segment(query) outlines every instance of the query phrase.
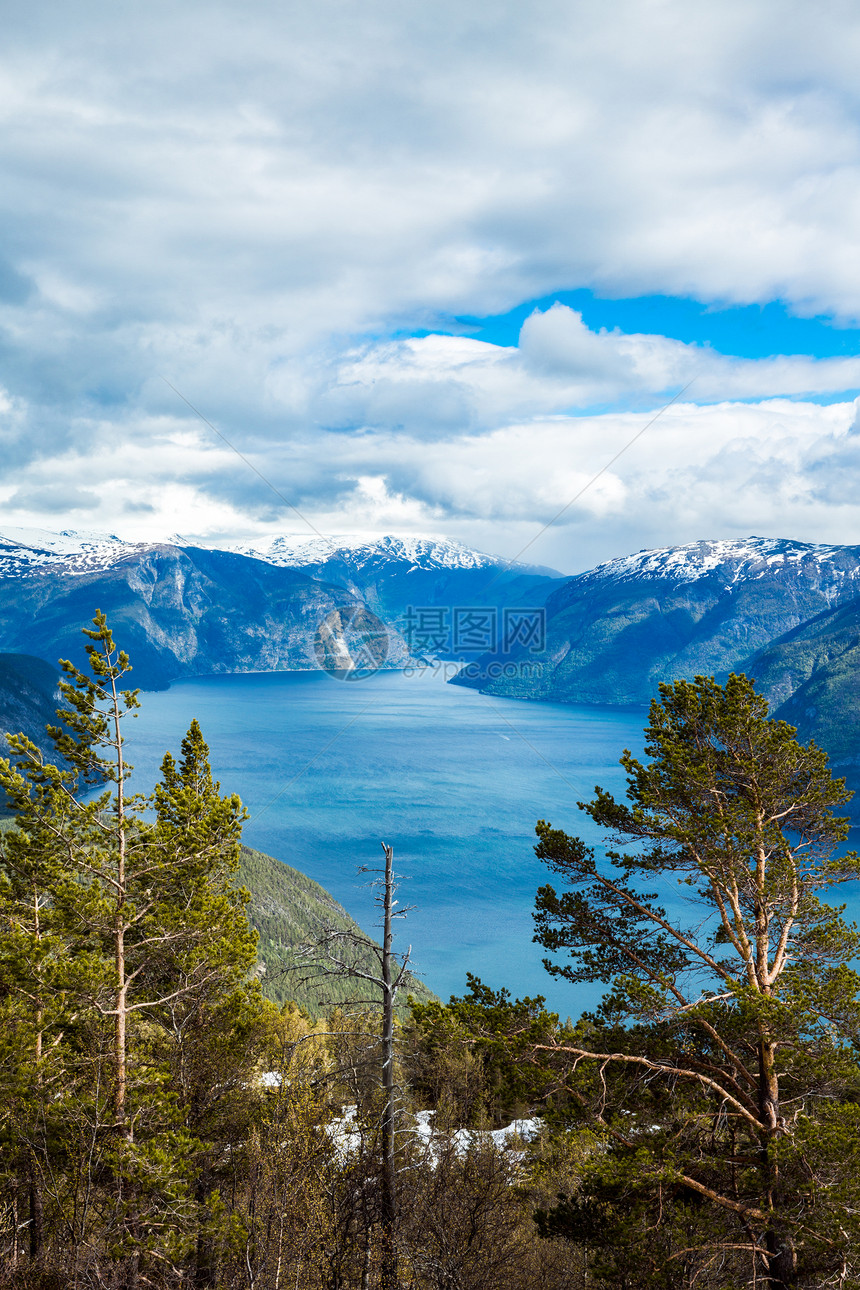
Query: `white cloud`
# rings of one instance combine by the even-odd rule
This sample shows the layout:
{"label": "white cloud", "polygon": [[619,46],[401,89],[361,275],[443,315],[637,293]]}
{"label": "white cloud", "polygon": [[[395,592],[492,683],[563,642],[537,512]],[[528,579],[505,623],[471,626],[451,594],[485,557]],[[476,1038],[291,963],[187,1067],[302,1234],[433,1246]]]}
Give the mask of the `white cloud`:
{"label": "white cloud", "polygon": [[393,0],[239,5],[238,0],[117,6],[48,3],[16,14],[0,55],[0,230],[0,379],[10,396],[0,427],[7,472],[3,495],[34,507],[6,522],[54,522],[37,498],[57,504],[57,479],[68,481],[70,504],[99,491],[99,523],[139,531],[237,531],[278,524],[290,513],[162,384],[165,374],[322,528],[405,527],[452,531],[483,546],[516,548],[579,488],[638,424],[639,412],[573,415],[594,406],[655,407],[692,379],[686,399],[715,406],[674,408],[568,513],[564,536],[534,554],[570,566],[569,541],[592,553],[776,524],[796,535],[851,539],[858,527],[846,480],[845,411],[783,401],[860,388],[860,359],[739,359],[658,336],[590,332],[573,311],[556,307],[527,320],[518,346],[503,348],[460,337],[395,338],[448,315],[493,313],[565,288],[588,286],[608,294],[670,293],[718,302],[785,300],[793,309],[860,321],[860,85],[860,26],[849,3],[787,7],[778,0],[728,0],[717,6],[623,0],[611,7],[547,0],[406,6]]}
{"label": "white cloud", "polygon": [[20,472],[17,501],[6,491],[4,523],[30,526],[43,519],[56,528],[57,492],[51,493],[51,515],[27,506],[60,478],[77,505],[81,492],[97,492],[100,501],[85,524],[136,537],[158,537],[177,530],[190,537],[311,531],[299,516],[324,533],[406,531],[448,535],[512,557],[549,525],[528,551],[528,559],[572,571],[639,547],[717,536],[772,535],[827,541],[853,541],[860,532],[860,503],[855,486],[860,459],[855,423],[860,403],[821,404],[775,399],[757,403],[675,404],[639,436],[649,419],[647,414],[623,412],[577,416],[553,415],[516,420],[482,433],[458,434],[432,442],[393,430],[334,431],[284,439],[253,458],[281,496],[275,494],[204,427],[191,438],[167,419],[126,425],[121,439],[109,444],[103,426],[77,427],[81,443],[88,431],[94,451],[70,450],[49,466],[38,462]]}
{"label": "white cloud", "polygon": [[446,438],[458,432],[491,431],[515,419],[610,404],[657,405],[686,386],[695,401],[724,402],[729,399],[759,399],[782,395],[830,395],[860,387],[860,357],[818,360],[798,355],[751,360],[724,355],[706,346],[687,344],[658,335],[634,335],[587,329],[579,313],[558,304],[525,320],[518,346],[497,346],[465,337],[437,335],[371,344],[311,374],[306,367],[297,381],[294,367],[287,366],[268,382],[268,393],[292,415],[297,414],[296,392],[301,389],[301,414],[307,422],[334,429],[365,428],[403,432],[426,439]]}
{"label": "white cloud", "polygon": [[634,292],[657,290],[736,300],[785,298],[799,305],[860,316],[860,272],[854,240],[860,184],[856,68],[860,31],[848,7],[786,8],[776,0],[706,6],[626,0],[610,9],[543,0],[524,8],[493,0],[477,9],[444,0],[422,11],[386,0],[371,0],[350,14],[341,3],[178,6],[157,0],[144,8],[48,5],[38,23],[17,22],[5,41],[7,88],[0,108],[5,125],[6,216],[19,256],[41,276],[64,269],[67,292],[105,293],[130,312],[203,310],[209,323],[224,309],[247,327],[255,314],[304,336],[426,310],[488,311],[573,284]]}

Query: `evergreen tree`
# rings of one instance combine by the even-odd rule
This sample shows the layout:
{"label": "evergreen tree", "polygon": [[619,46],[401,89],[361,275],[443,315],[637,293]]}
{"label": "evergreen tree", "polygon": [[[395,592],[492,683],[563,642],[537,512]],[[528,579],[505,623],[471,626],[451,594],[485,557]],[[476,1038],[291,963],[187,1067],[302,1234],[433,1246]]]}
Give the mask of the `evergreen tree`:
{"label": "evergreen tree", "polygon": [[153,844],[163,857],[164,873],[155,920],[161,929],[173,929],[147,967],[150,991],[163,997],[151,1015],[162,1031],[159,1049],[164,1053],[170,1073],[168,1084],[184,1129],[192,1141],[192,1192],[195,1208],[194,1286],[216,1285],[219,1242],[225,1216],[217,1194],[233,1156],[250,1134],[257,1101],[252,1090],[254,1067],[268,1032],[258,985],[249,976],[256,960],[256,937],[246,921],[247,892],[235,887],[243,812],[238,796],[221,797],[220,785],[212,779],[209,752],[196,719],[183,740],[179,765],[167,752],[153,797],[157,815]]}
{"label": "evergreen tree", "polygon": [[[24,1231],[31,1261],[39,1259],[44,1239],[44,1164],[51,1128],[58,1122],[61,1105],[68,1096],[68,1032],[73,1023],[64,990],[67,956],[74,937],[50,897],[63,873],[63,857],[53,836],[32,819],[29,835],[16,830],[0,835],[0,917],[4,929],[0,942],[0,1105],[3,1109],[0,1121],[7,1185],[12,1184],[15,1225]],[[11,1259],[17,1262],[17,1238]],[[9,741],[20,749],[21,741]]]}
{"label": "evergreen tree", "polygon": [[[253,1029],[261,1001],[248,976],[256,951],[245,913],[247,895],[234,887],[243,810],[237,797],[223,797],[212,779],[206,746],[196,721],[186,737],[179,766],[167,754],[162,779],[151,799],[128,795],[122,721],[138,707],[137,693],[120,689],[130,660],[116,648],[104,615],[97,613],[87,637],[90,675],[63,661],[61,725],[48,729],[58,754],[56,765],[45,761],[36,746],[21,736],[10,739],[11,760],[0,763],[0,784],[16,812],[16,829],[4,840],[2,911],[10,930],[0,955],[7,1010],[16,1023],[15,1060],[6,1064],[20,1089],[31,1072],[32,1104],[19,1119],[18,1140],[39,1161],[39,1176],[51,1178],[52,1198],[72,1257],[109,1261],[116,1284],[135,1286],[145,1265],[178,1269],[196,1238],[207,1195],[200,1195],[203,1114],[191,1106],[199,1098],[201,1058],[216,1026],[222,1050],[232,1025]],[[233,1088],[247,1087],[253,1054],[234,1058]],[[61,1142],[47,1142],[48,1121],[59,1124]],[[30,1191],[31,1232],[40,1202]],[[231,1082],[223,1071],[222,1095]]]}
{"label": "evergreen tree", "polygon": [[[800,745],[791,726],[767,717],[767,705],[744,676],[732,676],[724,688],[707,678],[661,687],[646,730],[647,765],[624,752],[628,799],[622,803],[601,789],[584,810],[622,846],[601,859],[581,840],[539,822],[537,852],[572,889],[562,893],[547,885],[538,891],[536,939],[551,952],[569,951],[570,961],[545,960],[548,971],[574,982],[601,981],[612,986],[598,1014],[582,1021],[575,1034],[539,1044],[541,1052],[578,1068],[570,1082],[604,1135],[605,1149],[592,1157],[592,1186],[543,1217],[544,1230],[584,1240],[602,1228],[619,1239],[648,1231],[637,1247],[637,1285],[747,1284],[747,1277],[778,1290],[823,1284],[832,1275],[844,1286],[860,1284],[857,1259],[860,1141],[860,1085],[854,1047],[860,1037],[859,977],[850,965],[860,947],[858,934],[820,894],[860,876],[860,857],[842,849],[849,823],[833,814],[850,796],[815,743]],[[669,910],[638,883],[676,887]],[[625,1284],[617,1258],[615,1284]]]}

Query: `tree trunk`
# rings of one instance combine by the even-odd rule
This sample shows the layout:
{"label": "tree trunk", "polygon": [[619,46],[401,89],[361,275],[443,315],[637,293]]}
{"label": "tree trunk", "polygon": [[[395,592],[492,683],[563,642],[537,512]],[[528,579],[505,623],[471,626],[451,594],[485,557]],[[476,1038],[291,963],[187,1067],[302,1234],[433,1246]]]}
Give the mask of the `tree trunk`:
{"label": "tree trunk", "polygon": [[759,1045],[759,1103],[762,1122],[769,1126],[769,1132],[763,1140],[761,1155],[762,1196],[763,1208],[772,1212],[777,1220],[765,1233],[765,1243],[768,1259],[766,1283],[772,1290],[797,1290],[796,1253],[791,1236],[779,1226],[778,1220],[783,1201],[778,1159],[774,1153],[780,1134],[779,1085],[773,1044],[763,1037]]}
{"label": "tree trunk", "polygon": [[38,1259],[41,1253],[44,1237],[44,1218],[42,1194],[35,1162],[31,1161],[30,1168],[29,1189],[29,1249],[30,1259],[34,1261]]}
{"label": "tree trunk", "polygon": [[[42,1248],[44,1236],[44,1219],[41,1183],[34,1147],[31,1146],[29,1154],[28,1184],[29,1202],[29,1249],[31,1261],[38,1259]],[[42,1007],[39,1001],[36,1011],[36,1033],[34,1049],[35,1069],[35,1087],[39,1097],[39,1111],[42,1112],[42,1089],[43,1081],[42,1060],[43,1054]],[[35,900],[36,931],[37,939],[41,939],[38,896]]]}
{"label": "tree trunk", "polygon": [[195,1200],[197,1208],[198,1228],[195,1256],[194,1283],[196,1290],[206,1290],[215,1285],[216,1276],[214,1243],[211,1234],[201,1229],[212,1216],[207,1206],[208,1196],[208,1169],[205,1161],[200,1164],[200,1171],[195,1183]]}
{"label": "tree trunk", "polygon": [[124,790],[125,771],[120,728],[120,703],[115,677],[111,676],[111,684],[117,793],[116,800],[116,876],[114,922],[114,946],[116,979],[114,999],[114,1085],[113,1104],[115,1128],[119,1139],[119,1155],[116,1182],[117,1198],[123,1198],[128,1212],[124,1222],[124,1234],[133,1252],[126,1258],[122,1279],[123,1290],[137,1290],[140,1274],[140,1228],[134,1203],[134,1186],[129,1178],[125,1177],[127,1144],[131,1143],[133,1132],[127,1109],[127,1045],[128,989],[125,937],[127,927],[126,920],[127,876],[126,872],[127,848]]}
{"label": "tree trunk", "polygon": [[383,1056],[383,1104],[381,1129],[382,1163],[381,1192],[382,1254],[380,1282],[381,1290],[397,1290],[398,1279],[396,1239],[396,1191],[394,1122],[395,1100],[394,1039],[394,992],[392,980],[392,971],[393,847],[385,845],[384,926],[382,966],[383,992],[383,1023],[382,1034]]}

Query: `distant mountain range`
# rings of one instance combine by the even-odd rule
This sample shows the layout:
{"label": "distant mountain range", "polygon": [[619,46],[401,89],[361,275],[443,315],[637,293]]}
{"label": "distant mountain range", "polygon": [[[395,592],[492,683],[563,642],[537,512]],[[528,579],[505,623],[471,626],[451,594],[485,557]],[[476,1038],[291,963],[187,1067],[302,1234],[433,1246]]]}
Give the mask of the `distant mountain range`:
{"label": "distant mountain range", "polygon": [[[742,670],[755,677],[774,710],[820,742],[839,763],[860,762],[860,546],[832,546],[753,537],[743,541],[706,541],[632,554],[568,579],[546,568],[511,564],[453,542],[388,536],[378,540],[281,537],[214,551],[185,544],[180,538],[164,543],[130,543],[108,535],[7,530],[0,535],[0,652],[0,727],[33,730],[43,728],[51,684],[44,666],[63,656],[82,658],[80,628],[101,607],[133,659],[133,684],[155,689],[188,675],[353,665],[356,628],[381,632],[383,666],[399,667],[421,652],[404,625],[410,609],[437,607],[440,620],[461,608],[545,607],[546,647],[537,653],[533,643],[472,656],[473,660],[455,682],[496,694],[532,700],[601,705],[645,705],[663,681]],[[440,637],[433,648],[441,656],[457,655]]]}
{"label": "distant mountain range", "polygon": [[452,541],[387,536],[371,542],[361,538],[276,538],[263,544],[242,544],[234,549],[253,558],[297,570],[313,578],[344,587],[358,597],[385,620],[400,623],[408,608],[435,606],[542,605],[551,590],[566,580],[557,571],[540,566],[524,565],[488,555]]}
{"label": "distant mountain range", "polygon": [[546,701],[617,706],[647,704],[661,682],[703,674],[724,678],[730,671],[743,671],[755,678],[777,714],[797,725],[802,736],[816,738],[839,762],[860,761],[860,546],[829,546],[755,537],[742,541],[706,541],[648,551],[610,561],[564,582],[546,600],[546,651],[539,657],[522,648],[483,656],[455,680],[493,694]]}
{"label": "distant mountain range", "polygon": [[548,571],[512,565],[453,543],[384,538],[374,544],[278,539],[259,549],[206,549],[180,543],[128,543],[114,536],[67,531],[60,534],[8,529],[0,534],[0,651],[30,654],[53,664],[58,657],[82,658],[81,629],[101,607],[133,661],[135,685],[161,689],[179,676],[318,668],[322,652],[345,668],[354,657],[356,639],[377,632],[376,653],[386,667],[402,667],[411,653],[398,621],[408,606],[540,601],[559,578]]}

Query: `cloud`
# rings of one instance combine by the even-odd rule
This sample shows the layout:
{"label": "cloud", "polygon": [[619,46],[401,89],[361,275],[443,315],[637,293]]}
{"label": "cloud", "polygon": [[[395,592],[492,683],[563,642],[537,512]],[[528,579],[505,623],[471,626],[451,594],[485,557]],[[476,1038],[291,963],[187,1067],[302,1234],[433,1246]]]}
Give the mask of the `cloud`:
{"label": "cloud", "polygon": [[300,6],[219,4],[210,11],[161,3],[111,10],[87,0],[74,11],[49,3],[50,22],[16,23],[5,44],[5,223],[17,270],[34,278],[49,309],[109,326],[117,311],[136,318],[279,327],[289,349],[311,336],[426,312],[490,312],[571,284],[631,294],[656,290],[728,300],[786,299],[801,308],[859,316],[860,272],[854,249],[860,177],[855,65],[858,31],[839,4],[816,14],[767,0],[727,3],[713,13],[673,0],[656,8],[627,0],[609,12],[547,0],[524,9],[492,0],[477,13],[445,0],[423,14],[388,0],[372,0],[347,18],[341,3]]}
{"label": "cloud", "polygon": [[819,360],[797,355],[751,360],[718,353],[709,347],[684,343],[657,335],[627,335],[617,331],[590,331],[579,313],[558,303],[546,311],[533,313],[524,323],[518,346],[500,347],[464,337],[434,335],[369,346],[327,374],[325,387],[304,406],[317,422],[334,427],[369,426],[408,430],[424,437],[439,437],[454,428],[469,430],[492,428],[510,418],[616,403],[643,404],[692,385],[691,396],[698,401],[722,402],[728,399],[760,399],[778,395],[831,394],[860,388],[860,357]]}
{"label": "cloud", "polygon": [[[204,426],[194,432],[168,420],[126,425],[124,436],[108,451],[100,426],[93,427],[98,453],[68,452],[53,464],[70,496],[97,495],[90,513],[74,516],[77,526],[109,529],[129,536],[156,538],[175,531],[203,540],[278,532],[414,532],[451,535],[486,550],[514,557],[529,543],[528,558],[572,572],[629,550],[711,536],[772,535],[819,541],[853,541],[860,530],[860,501],[850,483],[856,475],[854,424],[860,401],[828,404],[777,399],[704,405],[677,402],[649,426],[650,414],[624,411],[578,415],[552,414],[510,421],[491,430],[454,435],[435,441],[388,429],[312,431],[271,443],[253,461],[273,485],[271,489]],[[35,462],[25,473],[15,498],[5,489],[4,523],[36,525],[50,478],[47,467]]]}
{"label": "cloud", "polygon": [[[732,398],[758,398],[782,395],[837,392],[860,387],[860,357],[820,360],[794,355],[751,360],[719,353],[707,346],[687,344],[658,335],[626,335],[618,331],[593,333],[585,326],[579,313],[558,304],[544,312],[536,312],[525,321],[520,338],[520,351],[529,367],[575,383],[583,392],[598,390],[605,399],[615,399],[629,391],[636,394],[666,392],[694,381],[696,400],[721,401]],[[580,392],[579,400],[589,396]]]}
{"label": "cloud", "polygon": [[720,303],[781,300],[797,312],[860,321],[860,88],[856,79],[860,33],[849,5],[813,9],[760,0],[705,6],[620,0],[612,9],[553,0],[412,6],[376,0],[351,8],[336,0],[286,7],[271,0],[117,6],[47,3],[18,14],[0,53],[0,378],[9,395],[0,412],[4,506],[26,523],[56,515],[55,479],[68,480],[70,498],[94,495],[93,522],[204,534],[297,522],[289,510],[161,381],[165,375],[319,526],[455,528],[486,546],[517,545],[588,479],[645,409],[654,409],[692,380],[685,398],[710,407],[674,409],[646,439],[655,460],[630,453],[566,515],[565,533],[596,553],[648,540],[781,522],[852,536],[856,519],[849,497],[829,512],[816,500],[835,489],[844,415],[784,398],[831,397],[860,387],[858,360],[791,356],[752,361],[659,336],[590,331],[575,312],[560,306],[529,317],[516,347],[439,334],[446,319],[489,314],[577,285],[625,296],[658,292]]}
{"label": "cloud", "polygon": [[93,511],[99,504],[99,496],[91,491],[57,484],[33,489],[16,490],[8,500],[8,507],[13,510],[31,511],[53,515],[61,515],[67,512]]}

